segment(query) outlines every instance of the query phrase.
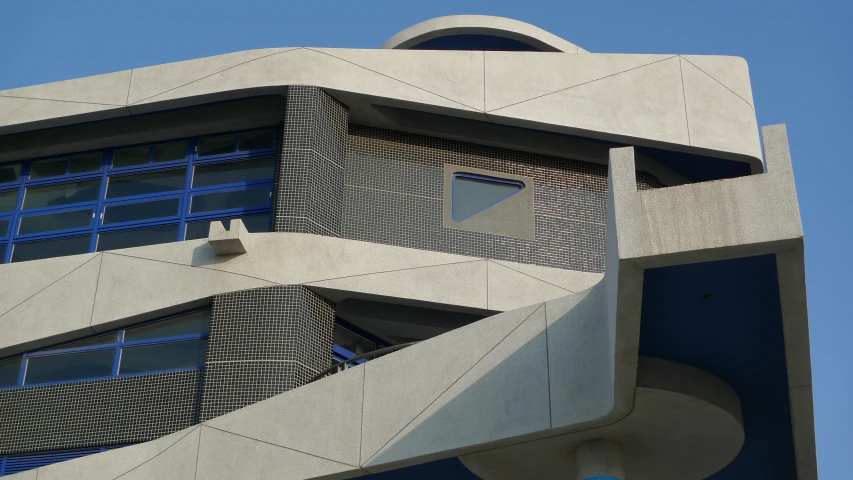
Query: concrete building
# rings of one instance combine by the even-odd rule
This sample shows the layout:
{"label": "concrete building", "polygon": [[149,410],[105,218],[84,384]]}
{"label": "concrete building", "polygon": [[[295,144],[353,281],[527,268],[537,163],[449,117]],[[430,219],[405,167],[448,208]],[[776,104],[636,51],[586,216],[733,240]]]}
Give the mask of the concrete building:
{"label": "concrete building", "polygon": [[15,479],[159,480],[220,479],[589,479],[669,480],[816,479],[816,467],[802,229],[784,125],[758,128],[747,66],[743,58],[668,54],[595,54],[529,24],[496,17],[458,16],[432,19],[401,31],[377,50],[284,48],[247,51],[0,92],[0,408],[0,473]]}

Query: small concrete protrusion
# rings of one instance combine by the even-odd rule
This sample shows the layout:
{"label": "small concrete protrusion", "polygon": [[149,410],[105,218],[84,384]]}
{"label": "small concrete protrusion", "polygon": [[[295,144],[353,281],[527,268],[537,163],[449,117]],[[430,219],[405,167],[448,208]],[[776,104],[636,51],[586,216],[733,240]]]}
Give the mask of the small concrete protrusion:
{"label": "small concrete protrusion", "polygon": [[229,255],[247,253],[249,236],[248,232],[240,219],[232,219],[230,222],[230,229],[226,230],[221,221],[211,221],[209,230],[208,241],[211,246],[217,255]]}

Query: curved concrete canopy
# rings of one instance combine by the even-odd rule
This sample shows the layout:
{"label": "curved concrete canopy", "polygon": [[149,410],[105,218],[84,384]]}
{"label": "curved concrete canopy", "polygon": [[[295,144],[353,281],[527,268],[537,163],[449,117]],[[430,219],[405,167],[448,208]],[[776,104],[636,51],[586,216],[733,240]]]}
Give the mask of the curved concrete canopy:
{"label": "curved concrete canopy", "polygon": [[386,49],[407,49],[432,39],[457,35],[483,35],[510,39],[518,41],[546,52],[583,53],[588,53],[576,45],[533,25],[509,18],[481,15],[453,15],[430,19],[407,28],[397,33],[384,43],[381,48]]}

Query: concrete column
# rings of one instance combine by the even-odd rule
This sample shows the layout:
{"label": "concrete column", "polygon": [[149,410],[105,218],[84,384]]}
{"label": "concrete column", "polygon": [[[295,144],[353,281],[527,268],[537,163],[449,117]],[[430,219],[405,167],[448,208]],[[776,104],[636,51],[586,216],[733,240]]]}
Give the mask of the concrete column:
{"label": "concrete column", "polygon": [[576,450],[577,480],[625,480],[621,451],[620,447],[613,442],[605,440],[595,440],[581,444]]}

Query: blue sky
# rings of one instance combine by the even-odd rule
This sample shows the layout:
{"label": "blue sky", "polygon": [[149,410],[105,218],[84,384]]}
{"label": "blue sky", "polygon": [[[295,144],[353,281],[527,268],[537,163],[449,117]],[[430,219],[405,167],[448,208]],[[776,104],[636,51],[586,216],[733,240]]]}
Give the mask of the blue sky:
{"label": "blue sky", "polygon": [[0,90],[254,48],[297,46],[375,48],[399,30],[423,20],[440,15],[471,13],[505,16],[533,23],[592,52],[721,54],[745,57],[749,63],[759,125],[787,123],[806,238],[806,255],[819,464],[822,478],[850,478],[848,457],[853,449],[853,414],[850,406],[853,387],[853,315],[850,271],[853,266],[853,204],[848,193],[853,177],[848,120],[853,109],[853,37],[849,26],[853,21],[853,1],[814,1],[718,0],[714,1],[606,0],[575,2],[434,0],[430,2],[383,1],[311,2],[242,0],[238,1],[54,1],[5,1],[0,26]]}

